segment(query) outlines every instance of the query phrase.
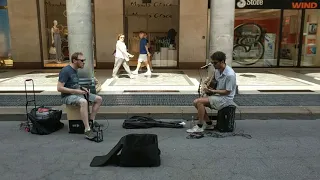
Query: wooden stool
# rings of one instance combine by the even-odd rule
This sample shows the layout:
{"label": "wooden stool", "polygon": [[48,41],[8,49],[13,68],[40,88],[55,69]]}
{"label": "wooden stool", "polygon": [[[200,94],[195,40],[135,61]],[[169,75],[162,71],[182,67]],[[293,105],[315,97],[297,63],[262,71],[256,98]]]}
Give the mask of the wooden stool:
{"label": "wooden stool", "polygon": [[[83,134],[85,128],[82,120],[81,119],[80,110],[80,106],[66,105],[66,107],[65,111],[67,115],[67,119],[69,124],[69,133]],[[91,125],[93,122],[94,121],[90,121],[89,124]]]}

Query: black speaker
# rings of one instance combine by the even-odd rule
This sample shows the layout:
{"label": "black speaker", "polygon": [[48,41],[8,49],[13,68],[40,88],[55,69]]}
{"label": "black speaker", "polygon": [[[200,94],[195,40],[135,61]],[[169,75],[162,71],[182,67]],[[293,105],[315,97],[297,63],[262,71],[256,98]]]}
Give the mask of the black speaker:
{"label": "black speaker", "polygon": [[234,131],[235,117],[236,106],[232,105],[230,105],[218,111],[217,120],[216,129],[221,132],[232,132]]}
{"label": "black speaker", "polygon": [[151,0],[142,0],[142,3],[151,3]]}

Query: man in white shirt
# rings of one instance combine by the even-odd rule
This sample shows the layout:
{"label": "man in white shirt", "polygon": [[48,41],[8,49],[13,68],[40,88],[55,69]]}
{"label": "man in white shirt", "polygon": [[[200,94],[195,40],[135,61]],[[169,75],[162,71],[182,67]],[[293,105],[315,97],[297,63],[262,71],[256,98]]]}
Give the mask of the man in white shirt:
{"label": "man in white shirt", "polygon": [[226,54],[220,51],[216,51],[211,57],[211,62],[215,68],[215,72],[214,79],[217,83],[216,90],[209,87],[205,87],[204,90],[208,97],[197,98],[193,103],[195,107],[198,111],[198,115],[199,123],[192,128],[187,130],[188,133],[198,132],[202,132],[206,129],[212,129],[213,127],[212,122],[209,118],[207,113],[205,107],[208,107],[213,109],[220,110],[226,107],[231,105],[235,105],[233,100],[236,93],[236,75],[234,71],[230,66],[226,65]]}

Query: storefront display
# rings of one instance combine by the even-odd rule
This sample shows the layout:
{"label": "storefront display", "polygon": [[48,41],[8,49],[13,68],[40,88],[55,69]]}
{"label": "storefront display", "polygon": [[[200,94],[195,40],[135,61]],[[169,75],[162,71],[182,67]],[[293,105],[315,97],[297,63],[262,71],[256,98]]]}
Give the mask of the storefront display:
{"label": "storefront display", "polygon": [[237,9],[235,15],[234,43],[233,54],[233,58],[232,67],[268,67],[277,65],[277,50],[279,37],[280,21],[280,10],[266,10],[252,9],[248,10],[244,9]]}
{"label": "storefront display", "polygon": [[[311,67],[320,66],[319,49],[317,47],[320,43],[318,23],[320,22],[320,2],[316,0],[307,0],[303,1],[295,0],[285,0],[281,1],[275,0],[236,0],[236,5],[234,38],[233,67],[267,67],[286,66],[290,67],[303,66],[307,66]],[[255,37],[256,34],[260,35]]]}
{"label": "storefront display", "polygon": [[303,42],[303,49],[301,57],[301,66],[312,67],[316,66],[320,66],[320,52],[318,47],[320,46],[320,37],[319,39],[320,33],[320,28],[319,30],[318,25],[320,22],[320,10],[316,9],[314,10],[306,10],[305,21],[305,26],[303,34],[304,41]]}
{"label": "storefront display", "polygon": [[11,50],[10,39],[10,30],[8,13],[7,0],[0,0],[0,67],[4,67],[13,66],[13,60],[11,59],[11,55],[10,48]]}
{"label": "storefront display", "polygon": [[[66,0],[45,0],[43,3],[39,1],[39,5],[42,7],[39,7],[41,16],[41,21],[43,29],[42,44],[43,59],[44,67],[63,67],[69,64],[69,58],[68,35],[68,30],[66,8]],[[92,17],[93,29],[94,27],[94,12],[92,12],[93,18]],[[92,11],[94,11],[94,3],[92,0]],[[93,41],[93,49],[95,49],[95,44]],[[96,62],[96,58],[94,57],[94,58]],[[94,61],[94,66],[96,63]]]}
{"label": "storefront display", "polygon": [[178,40],[179,16],[179,0],[157,0],[150,3],[142,3],[142,1],[136,0],[125,0],[125,16],[126,22],[125,26],[126,32],[126,36],[128,37],[129,53],[136,55],[130,60],[129,65],[132,66],[137,66],[137,59],[139,55],[139,44],[140,40],[138,36],[139,31],[143,31],[147,32],[147,37],[149,44],[149,49],[151,53],[151,59],[152,67],[177,67],[178,63]]}

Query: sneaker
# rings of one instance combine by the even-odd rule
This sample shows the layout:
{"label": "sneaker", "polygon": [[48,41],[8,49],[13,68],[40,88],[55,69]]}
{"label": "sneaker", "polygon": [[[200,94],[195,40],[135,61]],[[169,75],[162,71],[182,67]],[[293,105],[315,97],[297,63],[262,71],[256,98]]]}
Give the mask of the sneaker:
{"label": "sneaker", "polygon": [[129,75],[130,80],[131,79],[135,79],[135,76],[133,75]]}
{"label": "sneaker", "polygon": [[147,71],[144,75],[149,76],[151,76],[152,72],[151,74],[151,71]]}
{"label": "sneaker", "polygon": [[96,132],[95,134],[92,129],[88,131],[84,131],[86,132],[84,133],[86,138],[90,140],[94,140],[92,139],[96,138],[97,134],[96,136]]}
{"label": "sneaker", "polygon": [[134,70],[136,71],[132,71],[132,74],[137,75],[138,75],[138,71]]}
{"label": "sneaker", "polygon": [[211,125],[206,124],[205,130],[214,130],[214,125],[213,124]]}
{"label": "sneaker", "polygon": [[197,125],[196,125],[191,129],[190,129],[185,130],[189,133],[199,132],[203,132],[206,126],[204,124],[202,128],[201,128]]}

